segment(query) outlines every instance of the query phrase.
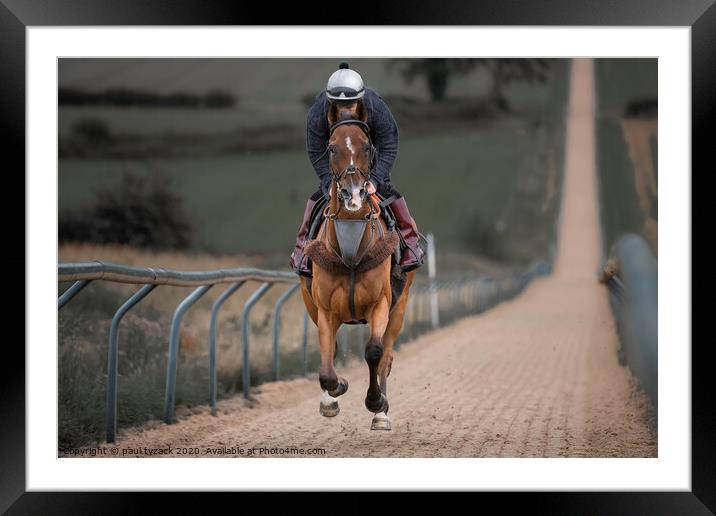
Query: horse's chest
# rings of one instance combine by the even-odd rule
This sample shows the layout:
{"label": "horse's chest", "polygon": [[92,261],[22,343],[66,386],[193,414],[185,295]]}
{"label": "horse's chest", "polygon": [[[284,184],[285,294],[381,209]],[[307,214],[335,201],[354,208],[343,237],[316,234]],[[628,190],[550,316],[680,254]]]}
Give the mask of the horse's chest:
{"label": "horse's chest", "polygon": [[[312,287],[312,296],[324,310],[339,314],[342,321],[351,320],[349,299],[350,285],[348,276],[332,277],[329,281],[322,281],[318,278],[314,279]],[[356,316],[364,318],[367,311],[378,302],[382,293],[382,281],[364,281],[363,274],[356,274],[354,290],[354,303]]]}

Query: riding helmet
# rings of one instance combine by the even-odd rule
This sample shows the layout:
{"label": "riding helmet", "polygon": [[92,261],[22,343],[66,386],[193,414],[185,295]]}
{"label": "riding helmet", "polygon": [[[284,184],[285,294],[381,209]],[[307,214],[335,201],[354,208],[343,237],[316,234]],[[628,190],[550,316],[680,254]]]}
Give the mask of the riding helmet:
{"label": "riding helmet", "polygon": [[356,100],[361,99],[364,95],[364,84],[360,75],[355,71],[350,69],[348,63],[342,62],[337,70],[329,77],[326,88],[327,99],[340,101],[345,100]]}

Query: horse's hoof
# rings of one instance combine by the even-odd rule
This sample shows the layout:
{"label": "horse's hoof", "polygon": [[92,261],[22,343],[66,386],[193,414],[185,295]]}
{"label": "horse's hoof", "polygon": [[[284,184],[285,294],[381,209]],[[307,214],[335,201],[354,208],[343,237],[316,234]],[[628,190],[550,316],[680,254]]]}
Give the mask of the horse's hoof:
{"label": "horse's hoof", "polygon": [[338,415],[340,411],[340,407],[337,401],[328,404],[320,403],[320,414],[325,417],[334,417]]}
{"label": "horse's hoof", "polygon": [[388,406],[388,401],[384,394],[381,393],[379,399],[372,400],[366,396],[365,402],[365,406],[369,411],[374,413],[385,412],[387,413],[389,405]]}
{"label": "horse's hoof", "polygon": [[333,397],[326,391],[323,392],[320,402],[320,414],[325,417],[332,417],[336,416],[340,412],[340,408],[337,400]]}
{"label": "horse's hoof", "polygon": [[373,418],[371,426],[371,430],[384,430],[388,431],[392,430],[390,421],[388,417],[385,413],[378,413]]}
{"label": "horse's hoof", "polygon": [[338,378],[338,387],[333,391],[328,391],[328,394],[332,397],[336,398],[346,393],[348,389],[348,381],[344,378]]}

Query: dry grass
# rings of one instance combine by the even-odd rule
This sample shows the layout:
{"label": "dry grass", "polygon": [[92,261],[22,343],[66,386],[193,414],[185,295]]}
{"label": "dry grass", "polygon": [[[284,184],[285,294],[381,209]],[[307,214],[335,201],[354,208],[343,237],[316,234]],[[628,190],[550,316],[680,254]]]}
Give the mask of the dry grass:
{"label": "dry grass", "polygon": [[[117,308],[140,286],[98,281],[92,283],[59,313],[60,399],[60,446],[73,446],[101,440],[104,429],[105,396],[108,330],[111,319]],[[193,289],[189,287],[160,286],[152,292],[123,319],[119,339],[119,428],[133,426],[162,416],[168,345],[172,315],[179,304]],[[216,285],[192,306],[182,319],[176,397],[177,411],[191,409],[192,405],[208,403],[208,348],[210,315],[213,302],[229,285]],[[61,245],[59,252],[59,262],[73,262],[99,260],[136,266],[162,267],[186,271],[262,265],[261,257],[193,255],[145,251],[119,246],[83,245]],[[233,395],[241,390],[242,367],[241,319],[244,304],[259,283],[251,282],[242,287],[223,306],[219,314],[217,338],[217,394],[219,399]],[[273,314],[276,301],[286,289],[286,285],[274,285],[252,309],[249,325],[252,385],[273,380]],[[283,307],[280,345],[281,379],[302,374],[304,367],[303,342],[303,325],[305,310],[300,294],[296,292]],[[426,295],[414,294],[411,298],[411,308],[396,346],[413,339],[429,328],[429,309]],[[365,326],[345,326],[340,330],[338,360],[344,363],[356,357],[361,357],[367,334]],[[463,288],[441,291],[441,322],[446,323],[467,313],[468,290]],[[320,363],[316,327],[308,321],[307,371],[314,371]],[[499,264],[475,259],[481,270],[489,270],[497,276],[507,276],[509,269]],[[465,266],[466,257],[449,254],[443,258],[456,266]],[[416,284],[425,282],[427,273],[426,266],[420,272]],[[69,286],[69,282],[60,284],[60,292]]]}
{"label": "dry grass", "polygon": [[[92,283],[59,313],[60,381],[60,443],[73,445],[100,437],[104,420],[104,408],[108,331],[113,312],[140,286],[98,281]],[[120,360],[120,425],[132,425],[160,416],[166,372],[166,353],[172,316],[177,306],[193,289],[189,287],[160,286],[153,291],[123,319],[119,338]],[[180,358],[177,383],[177,404],[205,403],[208,395],[208,347],[210,314],[213,302],[229,285],[215,285],[183,317],[180,336]],[[72,244],[60,246],[59,262],[74,262],[99,260],[135,266],[161,267],[189,271],[255,266],[260,266],[262,257],[193,255],[144,251],[121,246]],[[248,282],[226,302],[219,313],[217,339],[217,390],[219,398],[239,391],[242,367],[241,316],[244,304],[259,283]],[[286,285],[275,285],[253,309],[249,319],[252,383],[259,383],[272,377],[273,310],[276,300],[286,290]],[[296,375],[303,367],[302,343],[304,306],[297,292],[285,305],[282,313],[281,346],[281,371],[284,376]],[[314,327],[309,323],[309,357],[314,359],[317,349]],[[61,283],[60,292],[70,284]]]}

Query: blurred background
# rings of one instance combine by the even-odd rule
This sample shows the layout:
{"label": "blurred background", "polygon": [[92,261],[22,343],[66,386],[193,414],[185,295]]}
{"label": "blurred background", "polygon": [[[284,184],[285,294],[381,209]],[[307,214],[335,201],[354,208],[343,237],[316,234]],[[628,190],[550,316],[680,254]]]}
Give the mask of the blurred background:
{"label": "blurred background", "polygon": [[[307,197],[319,186],[305,150],[306,112],[341,59],[72,59],[59,59],[58,70],[58,229],[60,262],[102,260],[129,265],[194,270],[249,266],[286,270]],[[436,237],[438,278],[509,274],[539,262],[553,263],[563,167],[570,59],[479,59],[347,59],[368,86],[382,95],[399,125],[400,151],[391,175],[394,186],[404,195],[422,233],[432,232]],[[653,59],[597,59],[597,149],[605,257],[618,237],[628,231],[644,235],[657,252],[657,61]],[[105,401],[107,330],[115,310],[136,288],[96,281],[60,313],[60,446],[73,446],[101,436]],[[171,287],[159,289],[124,318],[120,348],[119,425],[129,425],[160,417],[164,388],[170,315],[190,290]],[[219,288],[192,308],[183,322],[176,400],[187,410],[206,402],[208,317]],[[235,393],[242,366],[238,341],[241,309],[250,292],[239,292],[227,302],[219,333],[219,397]],[[252,377],[258,384],[269,377],[271,308],[281,292],[269,293],[252,316]],[[300,369],[297,349],[289,343],[300,341],[303,304],[297,295],[286,306],[296,317],[285,325],[286,348],[281,367],[288,377]]]}
{"label": "blurred background", "polygon": [[[73,59],[59,61],[59,235],[61,243],[129,244],[134,248],[175,251],[192,254],[252,256],[261,267],[286,269],[306,200],[319,184],[305,152],[306,111],[339,63],[334,59]],[[537,258],[546,258],[552,234],[560,172],[568,61],[539,59],[509,60],[471,59],[351,59],[350,64],[384,99],[398,122],[401,148],[391,175],[394,184],[405,196],[422,232],[436,233],[442,273],[456,267],[482,270],[505,265],[524,265]],[[92,249],[94,257],[114,258],[109,250]]]}

